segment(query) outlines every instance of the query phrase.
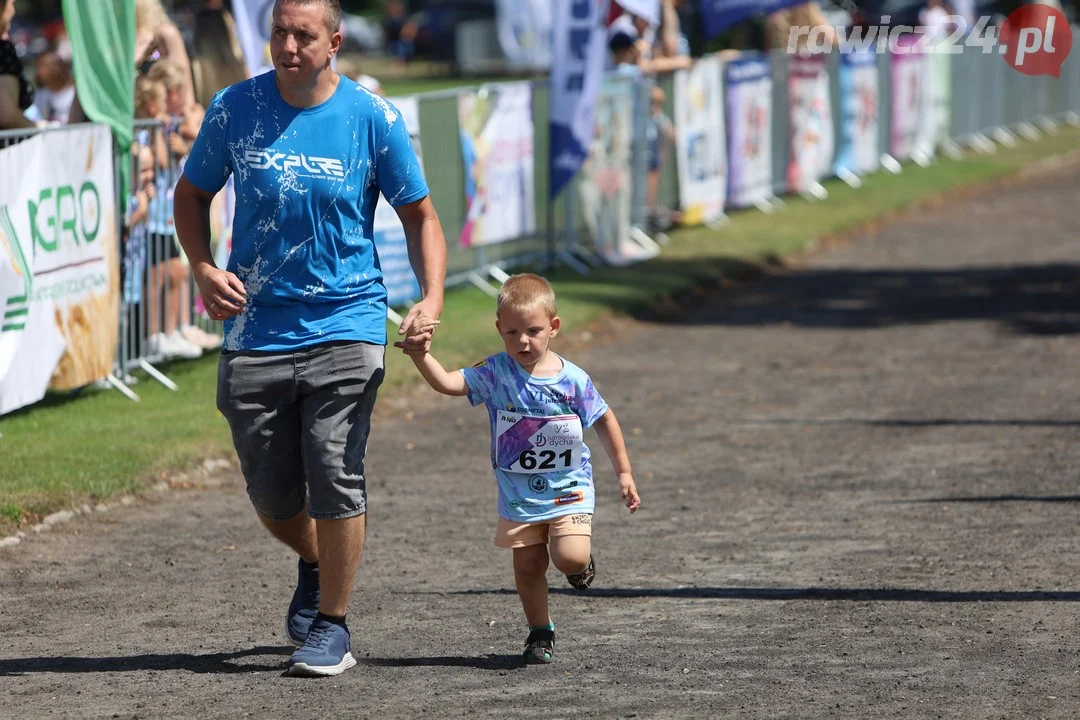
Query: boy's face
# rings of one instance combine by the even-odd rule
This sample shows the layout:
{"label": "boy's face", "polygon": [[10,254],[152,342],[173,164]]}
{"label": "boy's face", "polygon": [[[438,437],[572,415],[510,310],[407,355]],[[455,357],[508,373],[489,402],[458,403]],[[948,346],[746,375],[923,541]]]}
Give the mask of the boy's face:
{"label": "boy's face", "polygon": [[523,312],[506,309],[499,312],[496,324],[504,343],[507,354],[525,368],[531,368],[547,354],[550,340],[556,336],[560,326],[560,319],[556,316],[551,318],[542,307]]}
{"label": "boy's face", "polygon": [[147,148],[143,148],[140,152],[138,157],[139,161],[139,175],[140,183],[144,186],[153,184],[154,180],[154,169],[153,164],[154,160],[152,152]]}
{"label": "boy's face", "polygon": [[184,108],[184,104],[181,87],[175,87],[166,89],[166,109],[171,116],[179,116],[183,114]]}
{"label": "boy's face", "polygon": [[163,113],[164,111],[164,107],[162,103],[155,99],[147,99],[144,103],[142,108],[144,116],[147,118],[154,118]]}

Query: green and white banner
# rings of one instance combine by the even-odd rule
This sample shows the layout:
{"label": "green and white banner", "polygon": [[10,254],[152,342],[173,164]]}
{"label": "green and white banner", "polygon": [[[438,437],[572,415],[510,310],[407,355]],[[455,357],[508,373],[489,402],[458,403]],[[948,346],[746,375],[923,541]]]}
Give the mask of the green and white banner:
{"label": "green and white banner", "polygon": [[13,171],[0,173],[0,396],[0,415],[38,401],[48,389],[71,390],[103,378],[112,371],[117,343],[119,290],[118,227],[115,205],[112,135],[106,125],[76,127],[40,134],[0,152],[0,167]]}

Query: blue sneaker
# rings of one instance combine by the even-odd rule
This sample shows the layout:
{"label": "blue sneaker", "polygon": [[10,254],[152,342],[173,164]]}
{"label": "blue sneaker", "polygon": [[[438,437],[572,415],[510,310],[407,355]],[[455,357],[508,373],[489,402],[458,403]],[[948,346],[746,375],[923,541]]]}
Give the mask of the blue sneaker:
{"label": "blue sneaker", "polygon": [[318,617],[312,624],[303,646],[296,650],[291,657],[288,674],[294,676],[336,676],[357,663],[351,653],[349,629]]}
{"label": "blue sneaker", "polygon": [[303,645],[313,622],[317,614],[320,600],[319,583],[319,569],[317,565],[313,567],[308,566],[301,558],[298,562],[298,583],[288,610],[286,629],[289,640],[298,647]]}

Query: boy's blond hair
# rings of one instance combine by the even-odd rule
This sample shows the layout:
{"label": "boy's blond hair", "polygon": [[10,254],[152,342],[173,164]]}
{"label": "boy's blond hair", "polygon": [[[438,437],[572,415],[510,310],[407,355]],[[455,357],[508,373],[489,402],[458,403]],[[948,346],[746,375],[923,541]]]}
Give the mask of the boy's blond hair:
{"label": "boy's blond hair", "polygon": [[497,314],[505,309],[515,312],[526,312],[538,309],[544,310],[549,318],[557,316],[557,309],[554,291],[549,282],[542,277],[529,273],[521,273],[509,277],[501,287],[498,297]]}
{"label": "boy's blond hair", "polygon": [[137,114],[146,114],[146,107],[149,102],[156,102],[160,105],[164,106],[166,99],[166,88],[162,82],[145,77],[140,77],[136,79],[135,96],[135,106]]}
{"label": "boy's blond hair", "polygon": [[162,83],[167,90],[184,87],[185,83],[183,71],[178,64],[167,58],[163,58],[154,62],[147,72],[146,77],[151,80]]}

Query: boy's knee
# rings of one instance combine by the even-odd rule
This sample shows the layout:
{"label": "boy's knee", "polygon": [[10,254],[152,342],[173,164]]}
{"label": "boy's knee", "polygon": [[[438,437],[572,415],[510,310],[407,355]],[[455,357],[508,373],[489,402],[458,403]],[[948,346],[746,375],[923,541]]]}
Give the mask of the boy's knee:
{"label": "boy's knee", "polygon": [[562,538],[558,538],[551,544],[551,561],[562,574],[579,574],[587,568],[591,553],[591,548],[587,537],[582,543],[578,538],[568,541]]}
{"label": "boy's knee", "polygon": [[587,554],[582,558],[575,554],[569,556],[553,555],[552,561],[556,568],[562,573],[568,575],[572,575],[579,574],[585,571],[589,563],[589,558]]}

